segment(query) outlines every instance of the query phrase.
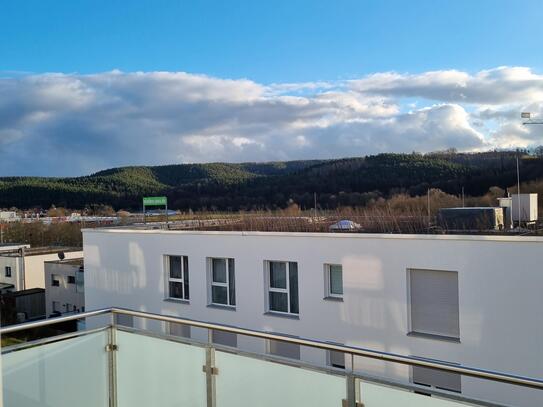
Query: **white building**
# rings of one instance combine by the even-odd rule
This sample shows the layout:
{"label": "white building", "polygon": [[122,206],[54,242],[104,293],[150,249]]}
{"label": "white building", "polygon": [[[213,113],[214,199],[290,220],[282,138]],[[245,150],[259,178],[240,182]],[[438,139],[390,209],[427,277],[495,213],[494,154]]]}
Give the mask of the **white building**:
{"label": "white building", "polygon": [[[158,230],[84,229],[85,275],[85,303],[88,310],[114,306],[297,336],[538,378],[543,377],[543,313],[543,271],[543,238],[508,236],[399,235],[236,232],[190,232]],[[415,382],[462,393],[466,396],[520,406],[543,406],[542,392],[466,377],[360,358],[353,361],[357,371],[396,380]],[[212,336],[214,341],[249,351],[272,353],[317,364],[351,368],[351,362],[338,355],[282,343],[264,343],[258,340],[223,333]],[[147,329],[166,329],[174,334],[205,340],[205,331],[196,329],[176,329],[145,323]],[[141,322],[127,320],[120,323],[137,325]]]}
{"label": "white building", "polygon": [[0,247],[0,283],[13,284],[16,291],[34,288],[45,288],[45,276],[44,263],[48,261],[59,260],[59,253],[63,253],[66,259],[79,258],[83,256],[82,250],[77,248],[49,247],[45,247],[29,248],[29,245],[20,245],[11,250],[3,250]]}
{"label": "white building", "polygon": [[84,291],[84,275],[83,258],[74,258],[76,259],[49,261],[45,262],[45,280],[46,284],[45,297],[45,305],[47,317],[54,316],[58,316],[65,313],[80,312],[85,312]]}

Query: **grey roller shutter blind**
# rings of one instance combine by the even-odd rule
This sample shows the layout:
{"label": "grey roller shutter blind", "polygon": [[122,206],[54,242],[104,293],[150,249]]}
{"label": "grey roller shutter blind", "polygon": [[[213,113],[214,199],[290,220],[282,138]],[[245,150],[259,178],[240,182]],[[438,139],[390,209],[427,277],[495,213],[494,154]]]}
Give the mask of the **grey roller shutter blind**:
{"label": "grey roller shutter blind", "polygon": [[233,347],[237,347],[237,334],[236,334],[229,332],[222,331],[216,330],[212,330],[212,342],[217,344],[222,345]]}
{"label": "grey roller shutter blind", "polygon": [[269,343],[269,352],[270,354],[298,360],[300,359],[300,345],[282,341],[270,340]]}
{"label": "grey roller shutter blind", "polygon": [[458,338],[460,337],[459,328],[459,308],[458,285],[458,273],[451,271],[441,271],[431,270],[411,269],[409,270],[411,317],[411,330],[414,332]]}
{"label": "grey roller shutter blind", "polygon": [[442,371],[436,369],[414,366],[412,368],[412,379],[413,383],[426,385],[441,389],[458,392],[461,392],[461,375],[454,373]]}
{"label": "grey roller shutter blind", "polygon": [[170,330],[170,335],[178,336],[188,338],[190,338],[191,334],[191,327],[192,326],[183,324],[175,323],[171,323],[169,324]]}

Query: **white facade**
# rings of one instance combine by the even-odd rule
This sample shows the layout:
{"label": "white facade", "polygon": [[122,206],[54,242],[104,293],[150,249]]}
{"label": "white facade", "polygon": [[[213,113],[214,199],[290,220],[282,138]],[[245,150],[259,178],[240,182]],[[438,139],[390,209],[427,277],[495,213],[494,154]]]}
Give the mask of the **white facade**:
{"label": "white facade", "polygon": [[538,193],[527,193],[525,194],[513,194],[511,202],[512,202],[512,215],[513,221],[518,221],[520,216],[520,222],[533,222],[538,220]]}
{"label": "white facade", "polygon": [[[228,232],[197,232],[115,229],[83,230],[85,265],[85,301],[87,310],[115,306],[321,340],[539,378],[543,377],[543,313],[543,271],[543,238],[507,236],[453,236]],[[411,270],[448,271],[449,285],[434,287],[447,291],[443,298],[451,298],[457,323],[445,327],[452,336],[459,334],[458,340],[412,334],[413,325],[423,325],[429,321],[412,320],[411,305],[418,306],[410,297],[410,284],[419,284],[418,276],[412,283]],[[267,263],[276,260],[297,262],[299,315],[281,315],[269,313]],[[463,395],[521,406],[543,406],[543,395],[541,391],[461,377],[461,391]],[[235,305],[223,306],[210,305],[209,258],[235,259]],[[186,256],[190,279],[190,295],[188,300],[168,300],[167,255]],[[365,359],[355,359],[355,369],[371,374],[406,381],[411,380],[413,373],[409,367]],[[342,265],[343,298],[327,298],[326,265]],[[240,348],[259,352],[272,351],[274,347],[252,338],[238,337],[234,344]],[[329,364],[331,356],[317,350],[301,348],[299,358],[314,363]],[[192,338],[205,338],[206,333],[194,328],[191,333]],[[432,290],[421,290],[417,285],[416,292],[431,294]],[[165,329],[148,323],[145,328]]]}
{"label": "white facade", "polygon": [[54,261],[59,259],[58,252],[62,250],[66,259],[83,258],[83,251],[65,251],[61,249],[40,251],[39,248],[31,249],[26,248],[24,257],[19,253],[0,254],[0,282],[15,285],[15,291],[34,288],[45,288],[45,276],[44,263],[47,261]]}
{"label": "white facade", "polygon": [[46,316],[49,317],[52,315],[59,316],[60,314],[85,311],[84,293],[83,262],[82,257],[70,260],[62,260],[45,262],[45,277],[46,285],[45,296]]}

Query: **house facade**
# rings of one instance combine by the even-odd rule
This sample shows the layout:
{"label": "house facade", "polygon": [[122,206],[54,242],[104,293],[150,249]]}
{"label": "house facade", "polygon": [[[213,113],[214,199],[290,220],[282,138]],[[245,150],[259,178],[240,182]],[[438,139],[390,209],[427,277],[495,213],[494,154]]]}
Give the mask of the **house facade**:
{"label": "house facade", "polygon": [[[177,231],[123,229],[84,229],[85,301],[87,310],[115,306],[290,335],[532,377],[543,377],[543,354],[539,351],[543,338],[543,297],[540,293],[543,286],[543,239],[538,237],[494,236],[404,235]],[[290,360],[329,366],[334,369],[348,369],[401,382],[414,383],[460,393],[464,396],[521,406],[543,405],[543,398],[537,390],[486,382],[468,377],[360,358],[352,360],[322,351],[215,332],[212,337],[213,342],[247,351],[278,355]],[[127,320],[120,323],[164,331],[198,340],[207,340],[205,330],[164,326],[158,323]]]}

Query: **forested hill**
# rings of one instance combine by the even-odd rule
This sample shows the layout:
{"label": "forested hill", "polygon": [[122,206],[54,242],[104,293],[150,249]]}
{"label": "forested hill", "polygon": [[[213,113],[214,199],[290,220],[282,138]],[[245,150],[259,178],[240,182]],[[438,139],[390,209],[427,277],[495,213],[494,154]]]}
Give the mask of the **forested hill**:
{"label": "forested hill", "polygon": [[[370,199],[398,192],[406,192],[413,195],[424,194],[428,188],[439,188],[449,193],[459,194],[463,186],[468,195],[483,195],[492,186],[508,187],[516,183],[515,152],[493,152],[466,154],[450,152],[427,154],[383,154],[365,157],[328,160],[308,160],[281,162],[230,164],[226,163],[186,164],[146,167],[142,166],[114,168],[83,177],[65,178],[17,177],[0,178],[0,207],[30,208],[37,207],[48,208],[53,205],[79,209],[91,204],[108,204],[117,209],[140,208],[142,196],[161,194],[169,196],[169,206],[174,209],[210,209],[229,210],[285,207],[291,200],[305,207],[312,205],[314,192],[318,194],[319,204],[324,207],[334,208],[340,205],[363,205]],[[543,179],[543,158],[524,154],[521,159],[521,181]]]}

